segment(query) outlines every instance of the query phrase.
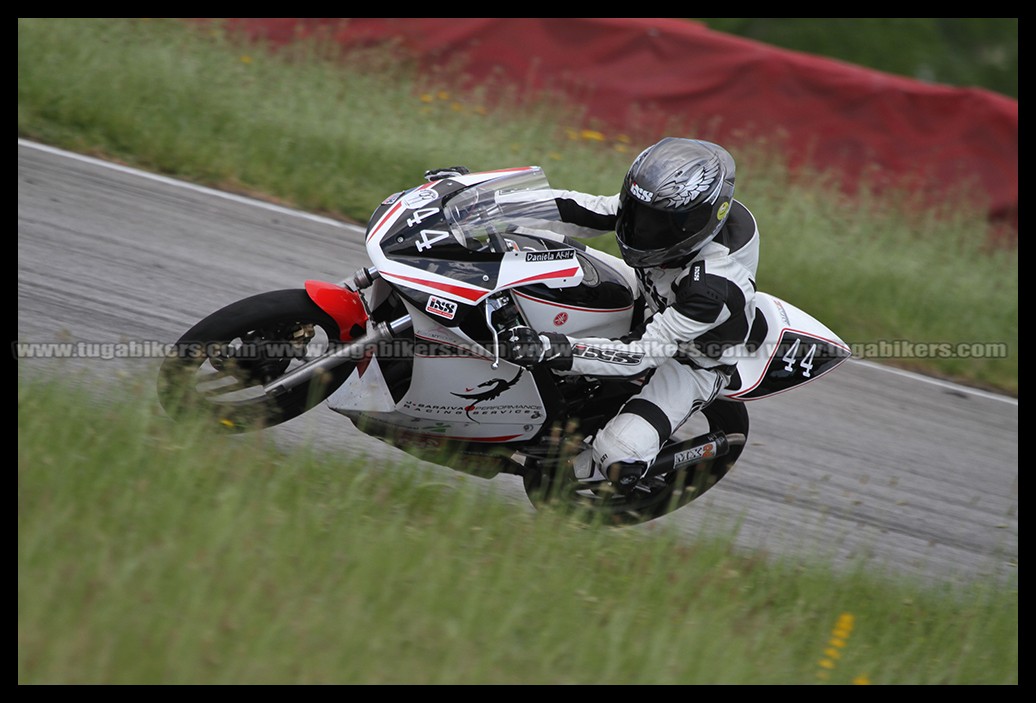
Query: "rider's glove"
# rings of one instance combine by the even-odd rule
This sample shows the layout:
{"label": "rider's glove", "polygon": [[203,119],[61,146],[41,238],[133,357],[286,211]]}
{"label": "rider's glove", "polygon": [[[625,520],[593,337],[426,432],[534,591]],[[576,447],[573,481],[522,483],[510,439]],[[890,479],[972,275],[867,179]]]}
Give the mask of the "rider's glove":
{"label": "rider's glove", "polygon": [[460,176],[470,173],[469,168],[462,166],[452,166],[443,168],[429,170],[424,172],[424,178],[430,182],[441,180],[447,178]]}
{"label": "rider's glove", "polygon": [[560,370],[567,370],[571,368],[571,343],[565,335],[557,333],[538,333],[528,326],[518,326],[504,331],[501,343],[501,356],[510,362],[526,367],[541,365]]}

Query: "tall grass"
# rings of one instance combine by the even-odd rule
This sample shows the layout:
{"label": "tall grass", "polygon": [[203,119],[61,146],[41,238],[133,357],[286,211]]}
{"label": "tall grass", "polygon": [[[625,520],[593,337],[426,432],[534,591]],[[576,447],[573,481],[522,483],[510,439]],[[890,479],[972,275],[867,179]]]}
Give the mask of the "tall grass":
{"label": "tall grass", "polygon": [[[199,27],[172,20],[83,20],[19,19],[19,135],[362,222],[386,194],[416,184],[427,168],[461,163],[478,170],[525,163],[543,165],[555,186],[601,193],[615,193],[632,157],[657,136],[576,128],[583,122],[579,109],[529,93],[521,86],[484,85],[460,94],[456,91],[461,75],[417,73],[401,52],[369,51],[340,56],[333,47],[303,44],[273,52],[229,38],[217,22]],[[1016,393],[1018,349],[1017,249],[990,250],[981,202],[935,210],[904,195],[884,194],[845,199],[827,174],[791,173],[776,146],[757,143],[728,144],[739,160],[738,195],[755,213],[764,238],[758,285],[808,310],[832,327],[864,357]],[[888,353],[874,343],[903,341],[943,345]],[[992,352],[975,355],[972,343],[996,345]],[[673,133],[696,136],[689,126],[674,122]],[[604,236],[593,243],[615,253],[614,242]]]}
{"label": "tall grass", "polygon": [[403,464],[387,467],[299,450],[285,455],[261,436],[213,438],[191,423],[172,424],[155,408],[149,379],[117,401],[102,402],[64,383],[24,378],[18,391],[18,682],[25,684],[692,684],[1016,684],[1018,676],[1018,584],[936,587],[780,560],[740,552],[720,532],[689,543],[666,530],[596,530],[557,514],[491,499],[482,480],[443,480]]}

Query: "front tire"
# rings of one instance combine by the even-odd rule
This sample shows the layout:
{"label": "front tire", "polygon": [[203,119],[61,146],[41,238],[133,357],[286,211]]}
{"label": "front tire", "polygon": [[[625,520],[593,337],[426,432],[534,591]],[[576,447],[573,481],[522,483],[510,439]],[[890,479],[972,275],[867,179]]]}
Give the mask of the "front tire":
{"label": "front tire", "polygon": [[339,325],[312,301],[305,290],[288,289],[263,293],[231,304],[213,313],[195,325],[178,340],[171,355],[161,365],[158,381],[158,398],[167,415],[177,420],[198,417],[215,430],[237,433],[265,428],[293,419],[325,399],[344,382],[355,366],[353,362],[345,363],[320,377],[304,383],[276,397],[265,395],[261,388],[292,368],[325,351],[340,341]]}

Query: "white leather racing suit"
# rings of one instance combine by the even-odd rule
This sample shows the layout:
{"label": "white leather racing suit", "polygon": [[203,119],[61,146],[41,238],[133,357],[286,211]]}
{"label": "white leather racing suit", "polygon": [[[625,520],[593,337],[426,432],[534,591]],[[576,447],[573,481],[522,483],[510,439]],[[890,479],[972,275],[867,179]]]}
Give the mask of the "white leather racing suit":
{"label": "white leather racing suit", "polygon": [[[635,269],[639,290],[647,306],[645,323],[620,340],[593,338],[571,338],[571,367],[560,372],[583,375],[632,377],[651,372],[646,384],[593,439],[592,456],[597,469],[617,461],[639,461],[651,465],[663,444],[695,412],[706,406],[726,386],[755,318],[755,281],[759,249],[759,234],[753,214],[735,199],[726,222],[719,234],[690,260],[675,268]],[[566,235],[578,237],[597,236],[615,229],[619,196],[595,196],[573,191],[554,191]],[[576,473],[582,478],[589,477],[590,465],[576,460]]]}

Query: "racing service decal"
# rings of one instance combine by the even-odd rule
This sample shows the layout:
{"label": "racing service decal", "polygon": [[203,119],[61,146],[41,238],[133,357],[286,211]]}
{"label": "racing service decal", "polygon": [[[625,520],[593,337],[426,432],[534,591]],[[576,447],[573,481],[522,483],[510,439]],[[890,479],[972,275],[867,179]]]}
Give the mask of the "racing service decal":
{"label": "racing service decal", "polygon": [[[495,399],[515,385],[520,379],[524,371],[520,368],[514,378],[509,381],[502,378],[491,379],[480,384],[475,388],[466,388],[464,393],[451,392],[452,395],[471,401],[464,409],[467,416],[473,421],[478,422],[469,414],[479,403]],[[478,388],[486,388],[482,391],[474,392]]]}

